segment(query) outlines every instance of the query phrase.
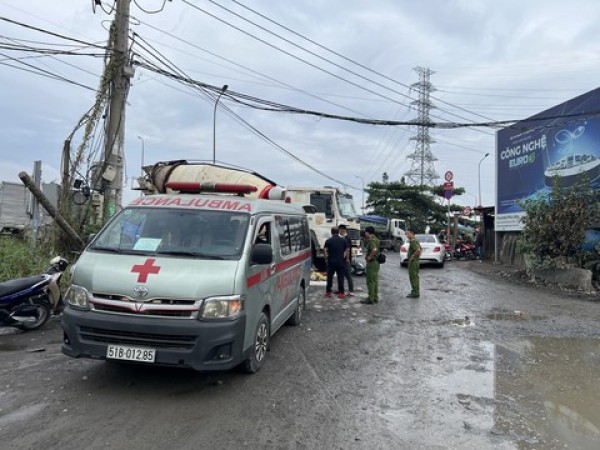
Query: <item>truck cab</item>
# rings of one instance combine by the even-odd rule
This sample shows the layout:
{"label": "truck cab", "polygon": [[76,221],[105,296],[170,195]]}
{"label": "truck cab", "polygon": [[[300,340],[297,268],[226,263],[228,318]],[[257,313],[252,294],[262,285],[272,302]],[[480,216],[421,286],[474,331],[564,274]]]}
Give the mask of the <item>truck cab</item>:
{"label": "truck cab", "polygon": [[323,248],[326,240],[331,236],[331,228],[343,224],[347,225],[348,233],[352,241],[353,254],[360,252],[360,225],[357,216],[352,195],[338,188],[328,186],[326,187],[286,187],[285,194],[292,202],[306,206],[305,210],[307,213],[312,241],[312,252],[313,264],[317,270],[325,270],[325,264]]}

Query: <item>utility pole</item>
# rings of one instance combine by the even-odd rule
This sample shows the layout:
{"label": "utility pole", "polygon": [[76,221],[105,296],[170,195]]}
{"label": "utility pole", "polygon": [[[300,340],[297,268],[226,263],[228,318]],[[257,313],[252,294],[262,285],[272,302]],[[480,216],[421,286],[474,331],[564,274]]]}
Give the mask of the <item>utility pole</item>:
{"label": "utility pole", "polygon": [[116,13],[114,21],[115,33],[113,49],[115,66],[112,70],[111,85],[111,96],[109,104],[106,131],[104,157],[100,175],[103,180],[104,192],[104,204],[105,218],[110,217],[116,213],[122,204],[124,144],[125,107],[130,80],[133,75],[133,70],[130,65],[128,53],[129,39],[130,0],[116,0]]}

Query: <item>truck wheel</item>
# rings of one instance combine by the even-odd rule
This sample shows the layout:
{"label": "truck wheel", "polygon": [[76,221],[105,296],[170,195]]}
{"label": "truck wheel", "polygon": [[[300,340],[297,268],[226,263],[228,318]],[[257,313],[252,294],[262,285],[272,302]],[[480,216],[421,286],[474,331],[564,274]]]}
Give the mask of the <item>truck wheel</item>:
{"label": "truck wheel", "polygon": [[297,326],[301,324],[302,318],[303,310],[305,310],[306,302],[306,293],[304,287],[301,286],[297,304],[293,314],[288,320],[287,323],[293,326]]}
{"label": "truck wheel", "polygon": [[255,337],[250,357],[242,363],[241,367],[244,372],[249,374],[253,374],[259,371],[263,365],[269,345],[270,336],[270,332],[268,319],[264,312],[262,312],[259,318],[255,334]]}
{"label": "truck wheel", "polygon": [[38,329],[44,325],[49,319],[51,315],[51,307],[47,299],[39,299],[31,302],[37,309],[36,313],[35,320],[31,322],[21,323],[16,326],[23,331],[29,331]]}

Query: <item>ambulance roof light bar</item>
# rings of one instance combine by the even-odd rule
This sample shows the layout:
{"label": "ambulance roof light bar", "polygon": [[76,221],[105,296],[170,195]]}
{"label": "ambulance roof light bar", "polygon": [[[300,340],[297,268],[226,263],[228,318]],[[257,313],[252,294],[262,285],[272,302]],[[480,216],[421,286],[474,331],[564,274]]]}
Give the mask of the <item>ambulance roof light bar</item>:
{"label": "ambulance roof light bar", "polygon": [[184,182],[167,182],[165,187],[183,193],[195,193],[206,192],[227,193],[240,195],[249,194],[257,191],[259,189],[255,186],[243,184],[215,183]]}

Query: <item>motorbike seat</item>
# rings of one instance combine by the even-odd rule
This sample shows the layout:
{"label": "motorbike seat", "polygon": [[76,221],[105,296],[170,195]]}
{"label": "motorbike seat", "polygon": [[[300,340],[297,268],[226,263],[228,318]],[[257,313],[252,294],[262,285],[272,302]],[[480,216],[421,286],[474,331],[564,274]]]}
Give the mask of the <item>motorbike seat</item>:
{"label": "motorbike seat", "polygon": [[37,275],[35,276],[15,279],[0,283],[0,297],[7,296],[26,289],[31,287],[38,283],[42,282],[46,277],[43,275]]}

